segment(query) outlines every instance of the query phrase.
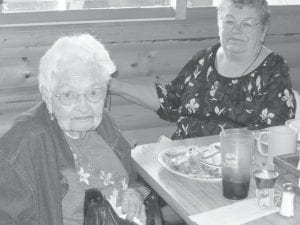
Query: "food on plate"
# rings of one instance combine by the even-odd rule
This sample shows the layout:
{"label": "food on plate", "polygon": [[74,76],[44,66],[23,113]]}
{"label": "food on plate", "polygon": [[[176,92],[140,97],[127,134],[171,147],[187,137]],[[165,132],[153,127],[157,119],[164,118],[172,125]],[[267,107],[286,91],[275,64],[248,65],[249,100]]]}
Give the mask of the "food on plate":
{"label": "food on plate", "polygon": [[200,148],[196,146],[192,146],[183,151],[166,151],[163,155],[162,159],[165,164],[172,170],[188,176],[194,178],[201,178],[212,179],[221,177],[221,169],[218,167],[211,166],[203,164],[199,158],[202,155],[206,155],[205,152],[208,151],[208,147]]}

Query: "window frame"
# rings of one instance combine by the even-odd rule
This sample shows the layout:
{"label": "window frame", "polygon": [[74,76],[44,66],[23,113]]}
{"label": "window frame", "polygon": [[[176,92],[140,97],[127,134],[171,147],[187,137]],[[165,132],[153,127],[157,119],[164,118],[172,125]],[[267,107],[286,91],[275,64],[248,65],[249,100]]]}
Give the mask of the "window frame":
{"label": "window frame", "polygon": [[2,13],[2,2],[1,0],[0,23],[0,27],[13,26],[26,26],[60,24],[97,23],[101,22],[132,21],[140,21],[163,20],[179,20],[186,19],[186,11],[187,9],[186,4],[187,0],[171,0],[171,6],[145,7],[139,7],[117,8],[86,9],[78,10],[52,11],[26,12]]}

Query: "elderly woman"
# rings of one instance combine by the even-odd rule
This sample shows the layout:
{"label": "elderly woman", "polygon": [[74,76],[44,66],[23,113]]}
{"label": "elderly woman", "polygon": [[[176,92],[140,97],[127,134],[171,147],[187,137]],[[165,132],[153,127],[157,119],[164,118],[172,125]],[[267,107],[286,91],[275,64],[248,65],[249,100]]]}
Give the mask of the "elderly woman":
{"label": "elderly woman", "polygon": [[172,138],[179,139],[218,134],[222,128],[249,127],[253,129],[258,129],[276,125],[284,124],[285,121],[294,117],[296,105],[290,79],[288,66],[285,60],[278,54],[263,45],[269,27],[270,13],[267,0],[220,0],[218,7],[218,23],[220,43],[196,53],[186,64],[173,81],[167,85],[155,84],[156,88],[136,86],[113,79],[110,83],[110,92],[129,98],[137,103],[155,111],[163,119],[177,123],[177,129]]}
{"label": "elderly woman", "polygon": [[64,37],[55,42],[42,58],[40,63],[39,86],[43,101],[35,107],[18,117],[12,127],[0,140],[0,224],[8,224],[76,225],[83,225],[83,203],[86,190],[96,188],[102,192],[107,199],[116,199],[129,220],[136,218],[145,223],[146,218],[143,200],[148,193],[147,189],[135,182],[137,177],[131,166],[130,147],[104,108],[108,82],[111,74],[115,72],[116,68],[104,46],[91,36],[85,34],[81,35]]}

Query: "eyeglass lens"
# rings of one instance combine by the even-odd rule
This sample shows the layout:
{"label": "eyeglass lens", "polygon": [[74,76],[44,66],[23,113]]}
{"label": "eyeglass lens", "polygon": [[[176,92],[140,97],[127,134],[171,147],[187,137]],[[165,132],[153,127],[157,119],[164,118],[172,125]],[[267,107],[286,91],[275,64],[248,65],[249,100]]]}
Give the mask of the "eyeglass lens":
{"label": "eyeglass lens", "polygon": [[58,95],[59,101],[63,104],[69,106],[74,104],[77,102],[78,102],[80,95],[84,95],[87,100],[94,103],[100,101],[101,101],[101,99],[105,98],[105,90],[104,90],[100,88],[95,88],[85,93],[77,93],[77,92],[72,90],[70,91],[63,92]]}
{"label": "eyeglass lens", "polygon": [[233,29],[234,27],[239,26],[240,30],[242,30],[244,32],[249,32],[253,31],[256,25],[260,23],[257,22],[253,19],[245,19],[243,20],[239,23],[237,23],[235,19],[231,18],[228,18],[226,17],[222,19],[223,24],[225,28],[229,29]]}

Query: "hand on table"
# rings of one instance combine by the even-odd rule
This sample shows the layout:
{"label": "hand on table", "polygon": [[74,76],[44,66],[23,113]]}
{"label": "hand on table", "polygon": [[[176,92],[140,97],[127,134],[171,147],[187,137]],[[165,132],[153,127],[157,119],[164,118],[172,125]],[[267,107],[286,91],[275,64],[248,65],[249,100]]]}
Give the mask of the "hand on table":
{"label": "hand on table", "polygon": [[134,216],[142,222],[142,224],[146,224],[146,218],[145,207],[143,203],[143,196],[137,191],[131,188],[129,188],[124,191],[123,192],[121,196],[121,202],[122,212],[126,214],[127,214],[127,219],[133,222]]}

